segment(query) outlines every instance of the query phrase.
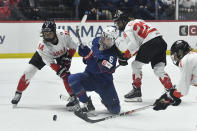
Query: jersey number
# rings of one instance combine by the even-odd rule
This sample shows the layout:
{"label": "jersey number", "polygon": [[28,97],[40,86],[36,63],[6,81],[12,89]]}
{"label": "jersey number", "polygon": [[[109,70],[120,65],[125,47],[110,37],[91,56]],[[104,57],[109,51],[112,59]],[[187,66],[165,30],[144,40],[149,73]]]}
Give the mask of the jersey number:
{"label": "jersey number", "polygon": [[111,63],[113,63],[113,56],[110,56],[109,61]]}
{"label": "jersey number", "polygon": [[39,44],[38,48],[42,51],[43,51],[44,47],[44,45]]}
{"label": "jersey number", "polygon": [[142,22],[137,22],[139,23],[135,23],[133,27],[134,32],[135,31],[139,28],[138,27],[140,28],[138,32],[138,34],[140,37],[145,39],[149,33],[152,33],[150,32],[157,30],[154,28],[151,29],[150,26],[149,26]]}

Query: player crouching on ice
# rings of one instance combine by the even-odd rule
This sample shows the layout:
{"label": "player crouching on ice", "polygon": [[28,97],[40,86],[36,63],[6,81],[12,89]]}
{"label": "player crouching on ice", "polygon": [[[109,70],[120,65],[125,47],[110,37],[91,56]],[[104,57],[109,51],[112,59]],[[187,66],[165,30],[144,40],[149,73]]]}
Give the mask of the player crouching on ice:
{"label": "player crouching on ice", "polygon": [[164,93],[159,99],[158,98],[154,104],[154,110],[164,110],[170,105],[177,106],[181,103],[181,99],[180,98],[188,94],[189,89],[190,85],[197,86],[197,53],[193,51],[189,44],[185,41],[183,40],[179,40],[174,42],[171,48],[171,57],[174,64],[180,68],[181,73],[179,82],[177,86],[177,89],[172,89],[168,91],[170,92]]}
{"label": "player crouching on ice", "polygon": [[94,91],[99,94],[103,103],[110,113],[117,114],[120,112],[120,108],[119,99],[116,91],[114,86],[112,73],[114,73],[116,68],[116,63],[117,59],[116,52],[112,49],[113,44],[114,46],[115,40],[118,36],[117,30],[114,26],[109,26],[103,30],[101,37],[96,37],[92,42],[92,47],[91,49],[87,46],[80,45],[78,51],[80,56],[82,56],[84,64],[88,64],[87,65],[84,72],[83,73],[71,74],[68,78],[68,80],[69,84],[73,91],[79,99],[79,101],[83,103],[84,107],[81,108],[79,104],[80,103],[76,104],[76,109],[75,113],[80,112],[85,113],[96,110],[92,103],[91,98],[87,96],[86,91]]}
{"label": "player crouching on ice", "polygon": [[71,88],[69,86],[67,78],[70,74],[69,70],[71,63],[72,58],[74,54],[76,51],[77,45],[72,39],[68,33],[63,30],[59,29],[56,29],[56,25],[54,21],[52,20],[48,20],[43,23],[41,32],[42,36],[40,38],[39,44],[37,50],[29,62],[29,66],[28,67],[24,72],[19,81],[15,95],[11,102],[12,104],[17,105],[21,98],[22,94],[22,93],[28,86],[31,80],[38,70],[40,70],[46,65],[50,66],[56,73],[56,74],[62,78],[65,87],[68,93],[70,94],[71,98],[69,102],[66,106],[68,110],[72,110],[73,105],[74,106],[73,102],[75,98],[77,97],[73,95]]}

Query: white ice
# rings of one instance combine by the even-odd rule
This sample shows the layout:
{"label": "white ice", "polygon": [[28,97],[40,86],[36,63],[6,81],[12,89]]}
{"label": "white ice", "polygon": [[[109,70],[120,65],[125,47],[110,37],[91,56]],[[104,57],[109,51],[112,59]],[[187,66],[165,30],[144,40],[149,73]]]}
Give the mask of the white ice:
{"label": "white ice", "polygon": [[[73,114],[73,112],[69,112],[65,110],[65,105],[68,101],[62,101],[58,98],[60,94],[67,94],[61,80],[49,67],[45,67],[34,76],[29,86],[23,94],[22,98],[17,108],[13,108],[10,102],[14,94],[20,77],[27,66],[29,59],[0,59],[0,131],[64,131],[105,131],[197,131],[197,87],[190,87],[189,94],[182,99],[183,101],[180,106],[176,107],[170,106],[166,111],[156,111],[149,109],[133,113],[132,115],[120,117],[93,124],[88,123],[80,119]],[[124,102],[123,96],[131,90],[131,74],[132,70],[130,65],[123,67],[119,67],[114,75],[114,81],[121,103],[121,110],[122,112],[152,104],[164,91],[163,87],[151,68],[150,64],[143,66],[143,83],[142,87],[143,101],[142,103],[128,103]],[[175,85],[179,79],[179,70],[172,63],[168,55],[168,64],[166,69]],[[71,71],[73,73],[82,72],[85,67],[80,58],[74,58],[72,62]],[[98,95],[94,93],[90,93],[87,95],[91,95],[97,112],[107,112],[105,108],[101,103]],[[57,121],[53,121],[52,118],[55,113],[57,116]],[[106,115],[100,114],[101,117]],[[132,58],[129,63],[133,60]]]}

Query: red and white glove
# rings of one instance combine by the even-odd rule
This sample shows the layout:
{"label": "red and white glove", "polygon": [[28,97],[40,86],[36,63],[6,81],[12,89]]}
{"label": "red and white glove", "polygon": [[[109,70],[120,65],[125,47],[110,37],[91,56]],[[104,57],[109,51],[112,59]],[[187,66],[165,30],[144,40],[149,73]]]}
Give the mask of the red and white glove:
{"label": "red and white glove", "polygon": [[123,55],[118,57],[118,61],[121,66],[125,66],[129,64],[128,63],[127,61],[133,56],[138,52],[136,52],[132,55],[128,49],[124,52],[126,53],[121,54]]}
{"label": "red and white glove", "polygon": [[119,55],[118,61],[121,66],[125,66],[128,65],[128,62],[127,62],[130,57],[131,59],[131,55],[129,50],[126,50],[125,54],[124,52],[120,57]]}
{"label": "red and white glove", "polygon": [[70,75],[70,71],[65,68],[67,67],[62,67],[64,68],[60,68],[56,73],[58,76],[64,79],[68,77]]}
{"label": "red and white glove", "polygon": [[61,67],[57,64],[54,64],[54,63],[49,66],[52,68],[55,72],[56,70],[56,74],[62,78],[64,79],[68,77],[70,75],[70,71],[65,67]]}

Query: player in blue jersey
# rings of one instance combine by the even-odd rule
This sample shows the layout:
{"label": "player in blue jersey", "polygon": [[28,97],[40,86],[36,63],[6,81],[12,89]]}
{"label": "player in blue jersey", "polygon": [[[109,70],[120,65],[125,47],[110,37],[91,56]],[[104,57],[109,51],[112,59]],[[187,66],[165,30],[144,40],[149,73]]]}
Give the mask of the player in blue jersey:
{"label": "player in blue jersey", "polygon": [[112,26],[108,26],[108,27],[104,29],[101,35],[101,37],[96,37],[92,42],[92,46],[91,50],[88,46],[79,46],[79,50],[78,51],[79,55],[83,57],[83,62],[87,65],[84,72],[83,73],[71,74],[68,79],[70,87],[71,87],[73,92],[76,94],[79,99],[79,101],[83,103],[84,107],[80,108],[78,103],[77,105],[78,111],[87,112],[93,111],[96,109],[95,108],[92,103],[91,98],[87,96],[86,92],[89,91],[94,91],[99,94],[101,98],[101,102],[103,103],[110,113],[117,114],[120,112],[120,108],[119,99],[113,83],[113,78],[112,74],[115,72],[116,66],[117,57],[115,52],[112,47],[114,45],[115,41],[115,40],[118,36],[117,30],[116,28]]}

